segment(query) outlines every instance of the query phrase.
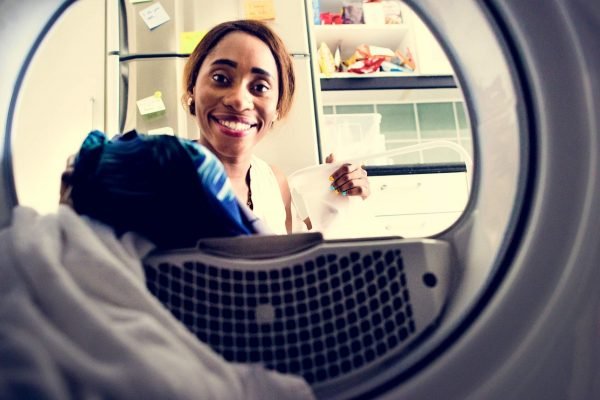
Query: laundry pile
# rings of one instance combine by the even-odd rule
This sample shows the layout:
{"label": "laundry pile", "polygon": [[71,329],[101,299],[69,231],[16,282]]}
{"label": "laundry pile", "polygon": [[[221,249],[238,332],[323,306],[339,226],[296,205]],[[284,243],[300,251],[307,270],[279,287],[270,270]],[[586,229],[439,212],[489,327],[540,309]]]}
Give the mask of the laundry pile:
{"label": "laundry pile", "polygon": [[206,345],[202,343],[166,310],[146,289],[141,260],[154,246],[134,233],[126,233],[118,238],[108,226],[77,214],[70,207],[62,205],[56,214],[41,215],[29,208],[19,206],[14,209],[11,226],[0,231],[0,384],[0,398],[43,398],[47,399],[92,398],[131,399],[310,399],[314,397],[310,388],[301,378],[269,371],[258,365],[228,363]]}

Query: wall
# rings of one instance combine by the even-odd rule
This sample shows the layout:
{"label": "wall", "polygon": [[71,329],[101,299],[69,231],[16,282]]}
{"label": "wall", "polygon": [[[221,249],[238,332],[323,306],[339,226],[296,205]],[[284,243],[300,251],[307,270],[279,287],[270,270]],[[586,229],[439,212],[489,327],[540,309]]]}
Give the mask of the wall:
{"label": "wall", "polygon": [[88,0],[76,2],[68,8],[47,35],[33,59],[25,78],[16,109],[12,135],[13,167],[19,204],[32,207],[42,213],[55,212],[59,199],[60,177],[65,167],[67,157],[77,151],[87,133],[93,129],[104,130],[105,46],[105,29],[104,24],[105,0]]}

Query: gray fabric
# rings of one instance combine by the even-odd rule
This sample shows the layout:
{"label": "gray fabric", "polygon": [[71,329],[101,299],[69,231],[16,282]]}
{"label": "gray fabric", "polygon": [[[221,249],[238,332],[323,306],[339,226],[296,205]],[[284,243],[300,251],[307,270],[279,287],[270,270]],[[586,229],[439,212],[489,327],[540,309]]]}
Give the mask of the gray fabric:
{"label": "gray fabric", "polygon": [[61,206],[57,214],[39,216],[33,209],[18,207],[14,210],[12,225],[0,233],[0,398],[95,399],[99,398],[124,399],[310,399],[314,397],[308,385],[300,378],[268,371],[260,366],[228,363],[206,345],[200,342],[147,291],[140,259],[152,249],[152,244],[129,232],[118,239],[107,226],[79,216],[66,206]]}

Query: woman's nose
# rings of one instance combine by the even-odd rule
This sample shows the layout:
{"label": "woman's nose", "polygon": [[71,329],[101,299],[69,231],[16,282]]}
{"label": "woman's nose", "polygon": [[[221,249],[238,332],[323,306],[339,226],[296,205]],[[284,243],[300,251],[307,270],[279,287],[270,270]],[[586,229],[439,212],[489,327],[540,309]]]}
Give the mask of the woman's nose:
{"label": "woman's nose", "polygon": [[227,94],[224,99],[224,104],[233,108],[238,111],[240,111],[254,108],[253,98],[250,92],[242,85],[238,85],[236,86],[232,86],[230,91]]}

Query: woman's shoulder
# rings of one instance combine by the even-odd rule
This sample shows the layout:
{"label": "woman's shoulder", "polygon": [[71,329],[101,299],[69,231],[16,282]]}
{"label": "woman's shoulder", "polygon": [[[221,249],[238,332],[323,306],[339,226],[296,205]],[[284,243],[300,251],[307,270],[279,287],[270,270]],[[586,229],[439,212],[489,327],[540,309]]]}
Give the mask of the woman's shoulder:
{"label": "woman's shoulder", "polygon": [[277,177],[284,176],[283,172],[277,167],[256,156],[252,156],[251,163],[252,168],[259,171],[264,172],[271,172]]}
{"label": "woman's shoulder", "polygon": [[276,166],[267,162],[256,156],[253,156],[251,163],[252,167],[265,173],[271,172],[276,179],[279,184],[286,183],[287,185],[287,178],[283,171]]}

